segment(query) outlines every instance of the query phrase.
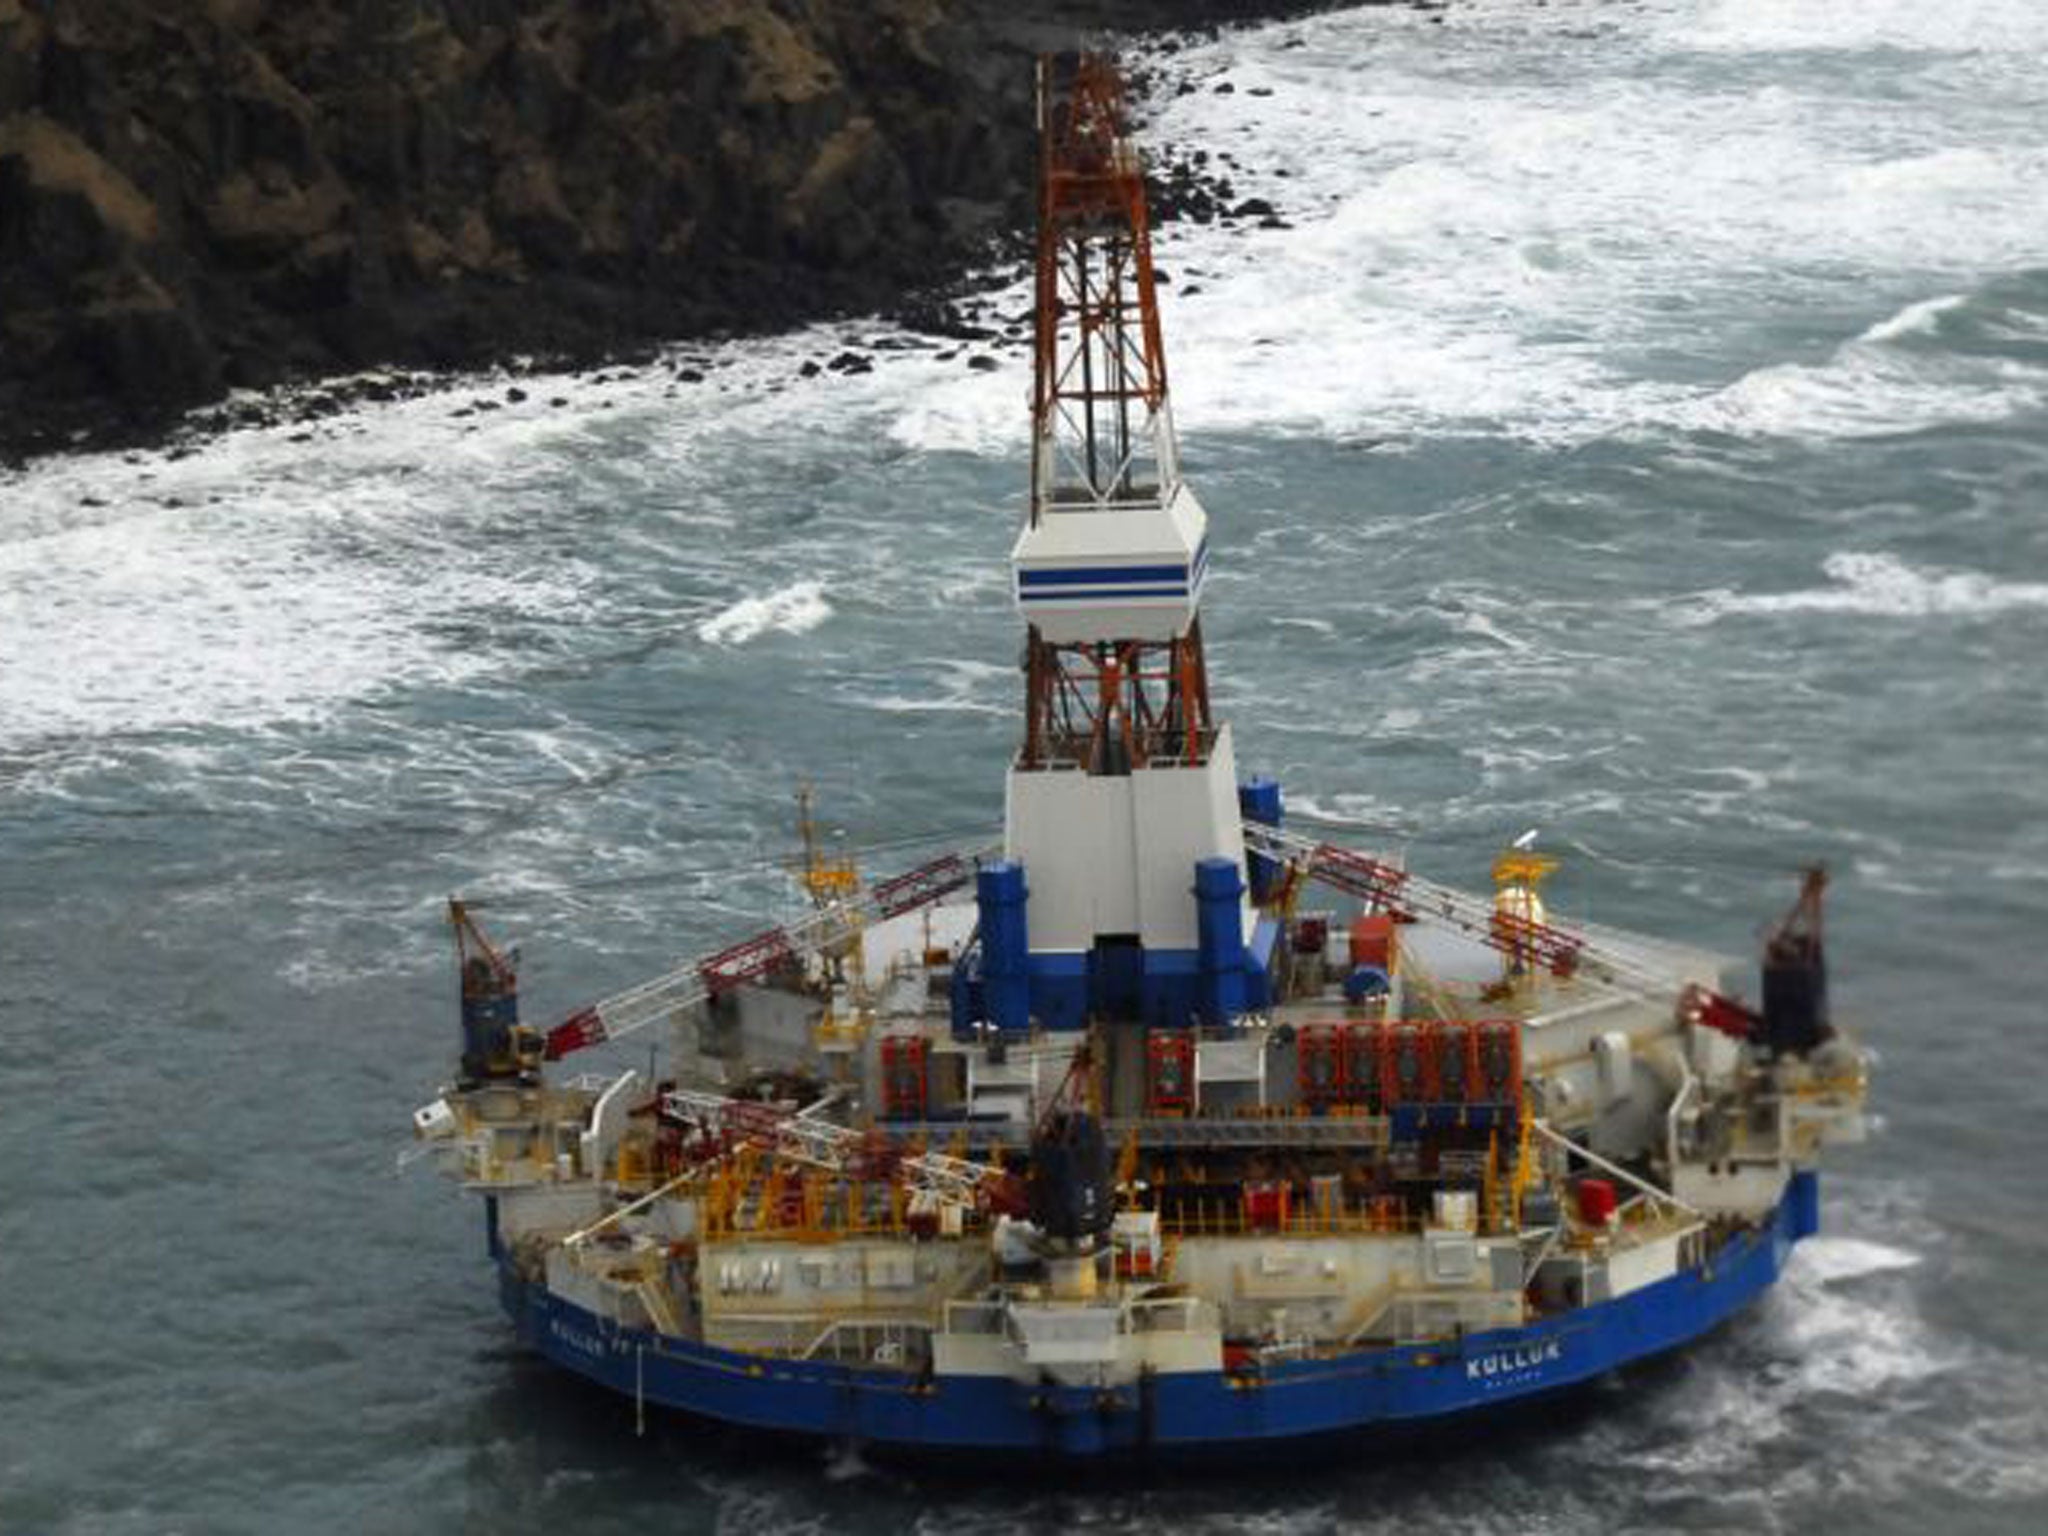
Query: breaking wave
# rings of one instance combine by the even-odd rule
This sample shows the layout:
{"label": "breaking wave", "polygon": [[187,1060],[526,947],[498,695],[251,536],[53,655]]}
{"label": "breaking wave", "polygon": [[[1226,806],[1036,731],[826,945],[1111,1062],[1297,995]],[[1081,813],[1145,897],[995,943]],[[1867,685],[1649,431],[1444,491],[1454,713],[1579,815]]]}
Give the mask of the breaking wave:
{"label": "breaking wave", "polygon": [[1907,1249],[1865,1238],[1823,1235],[1806,1240],[1795,1252],[1791,1267],[1795,1278],[1810,1277],[1825,1284],[1916,1267],[1922,1262],[1920,1255]]}
{"label": "breaking wave", "polygon": [[0,524],[0,747],[21,747],[53,737],[156,731],[190,725],[249,725],[316,718],[338,697],[366,697],[408,685],[456,683],[476,674],[511,633],[577,606],[582,573],[569,561],[538,568],[466,546],[457,528],[480,521],[473,509],[444,515],[421,501],[406,506],[371,487],[285,482],[226,491],[212,483],[235,478],[231,452],[209,474],[180,465],[153,488],[128,479],[120,502],[110,494],[123,465],[72,498],[22,496]]}
{"label": "breaking wave", "polygon": [[2001,421],[2048,406],[2048,370],[2011,355],[1982,355],[1961,337],[1957,346],[1941,346],[1942,333],[1949,328],[2023,326],[2029,316],[2013,307],[1964,295],[1945,295],[1911,303],[1838,346],[1822,364],[1776,363],[1747,372],[1732,385],[1674,413],[1673,420],[1688,427],[1743,435],[1770,434],[1797,437],[1862,437],[1911,432],[1941,425]]}
{"label": "breaking wave", "polygon": [[2048,583],[2009,583],[1968,571],[1921,572],[1890,553],[1844,552],[1828,555],[1821,569],[1837,584],[1831,587],[1780,593],[1738,593],[1722,589],[1701,594],[1679,612],[1680,622],[1703,625],[1727,616],[1811,613],[1898,618],[1987,616],[2018,609],[2048,609]]}
{"label": "breaking wave", "polygon": [[798,635],[817,628],[831,616],[832,608],[825,598],[822,582],[804,579],[764,595],[742,599],[698,625],[696,633],[704,642],[721,645],[740,645],[771,632]]}
{"label": "breaking wave", "polygon": [[1869,326],[1859,335],[1858,340],[1867,343],[1893,342],[1907,336],[1927,334],[1935,330],[1941,316],[1967,303],[1966,295],[1955,294],[1939,296],[1909,304],[1895,314]]}

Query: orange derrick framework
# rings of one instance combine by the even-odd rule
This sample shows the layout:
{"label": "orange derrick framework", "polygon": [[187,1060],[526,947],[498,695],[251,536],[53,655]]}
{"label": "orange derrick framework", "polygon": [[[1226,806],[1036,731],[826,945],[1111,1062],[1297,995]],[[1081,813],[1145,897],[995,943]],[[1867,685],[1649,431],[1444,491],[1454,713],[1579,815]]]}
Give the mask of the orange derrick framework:
{"label": "orange derrick framework", "polygon": [[[1040,62],[1041,180],[1036,272],[1033,519],[1048,505],[1157,499],[1174,473],[1171,450],[1161,456],[1153,424],[1165,404],[1167,379],[1150,244],[1142,162],[1125,135],[1125,90],[1113,63],[1100,55],[1081,55],[1062,93],[1052,59]],[[1148,467],[1155,478],[1148,483],[1139,478]]]}
{"label": "orange derrick framework", "polygon": [[[1113,62],[1084,53],[1063,70],[1048,58],[1039,64],[1041,167],[1037,248],[1031,523],[1050,514],[1164,505],[1178,488],[1177,452],[1167,401],[1167,377],[1150,244],[1145,184],[1139,155],[1126,136],[1125,88]],[[1213,737],[1199,620],[1171,642],[1122,640],[1053,645],[1031,629],[1026,650],[1027,700],[1022,767],[1079,766],[1092,774],[1123,774],[1139,766],[1205,762]]]}
{"label": "orange derrick framework", "polygon": [[1167,644],[1134,641],[1053,645],[1031,631],[1027,649],[1026,739],[1020,763],[1027,768],[1077,764],[1092,774],[1126,774],[1134,767],[1202,764],[1213,741],[1205,663],[1198,620],[1185,635]]}

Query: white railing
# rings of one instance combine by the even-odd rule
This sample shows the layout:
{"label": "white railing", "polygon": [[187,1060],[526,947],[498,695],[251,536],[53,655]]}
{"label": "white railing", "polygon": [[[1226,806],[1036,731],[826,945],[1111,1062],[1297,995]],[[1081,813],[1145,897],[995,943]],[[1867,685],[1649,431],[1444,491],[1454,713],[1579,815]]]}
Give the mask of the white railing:
{"label": "white railing", "polygon": [[[690,1090],[673,1090],[663,1096],[663,1107],[669,1116],[713,1136],[726,1136],[747,1142],[768,1153],[837,1174],[849,1171],[868,1145],[868,1137],[851,1128],[765,1104]],[[992,1183],[1004,1177],[998,1169],[942,1154],[929,1152],[902,1158],[897,1164],[912,1189],[929,1193],[942,1203],[966,1207],[975,1206]]]}
{"label": "white railing", "polygon": [[1494,948],[1529,951],[1538,964],[1567,960],[1574,974],[1585,974],[1628,991],[1660,996],[1677,993],[1686,978],[1620,951],[1613,941],[1563,926],[1505,915],[1490,898],[1431,881],[1393,863],[1260,823],[1247,821],[1243,828],[1247,849],[1284,861],[1304,876],[1334,882],[1341,888],[1428,921],[1440,923]]}

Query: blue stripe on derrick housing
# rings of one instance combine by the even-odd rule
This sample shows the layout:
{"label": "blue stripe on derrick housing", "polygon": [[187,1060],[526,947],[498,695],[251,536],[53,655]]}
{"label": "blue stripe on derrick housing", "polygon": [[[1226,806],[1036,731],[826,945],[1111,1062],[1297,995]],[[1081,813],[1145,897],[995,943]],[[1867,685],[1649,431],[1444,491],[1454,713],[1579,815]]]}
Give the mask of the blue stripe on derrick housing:
{"label": "blue stripe on derrick housing", "polygon": [[1136,587],[1094,588],[1078,591],[1030,593],[1020,594],[1019,601],[1026,604],[1067,603],[1082,603],[1113,599],[1148,598],[1184,598],[1189,594],[1186,585]]}
{"label": "blue stripe on derrick housing", "polygon": [[1016,590],[1020,604],[1062,603],[1159,598],[1187,599],[1200,589],[1210,553],[1206,536],[1187,565],[1167,564],[1023,569],[1016,572]]}
{"label": "blue stripe on derrick housing", "polygon": [[1074,586],[1107,583],[1117,584],[1141,582],[1187,582],[1189,571],[1185,564],[1141,566],[1117,566],[1022,570],[1017,574],[1020,587]]}

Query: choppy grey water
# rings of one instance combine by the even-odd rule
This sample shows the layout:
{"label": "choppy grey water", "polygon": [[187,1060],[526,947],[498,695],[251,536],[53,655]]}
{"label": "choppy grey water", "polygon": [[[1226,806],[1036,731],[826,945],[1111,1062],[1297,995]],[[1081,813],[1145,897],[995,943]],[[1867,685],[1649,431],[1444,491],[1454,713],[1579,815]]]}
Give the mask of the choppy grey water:
{"label": "choppy grey water", "polygon": [[1215,518],[1211,661],[1246,764],[1444,878],[1480,882],[1490,850],[1530,825],[1566,856],[1561,909],[1745,951],[1803,859],[1830,861],[1839,1009],[1880,1048],[1883,1135],[1829,1180],[1828,1232],[1740,1325],[1562,1423],[1430,1461],[1174,1488],[931,1490],[841,1457],[764,1460],[742,1440],[668,1422],[636,1442],[629,1410],[516,1355],[496,1308],[476,1213],[436,1180],[390,1172],[407,1116],[451,1060],[453,983],[437,903],[460,889],[526,946],[529,1006],[541,1018],[780,910],[793,787],[807,775],[851,843],[972,835],[995,823],[1019,690],[1002,570],[1022,478],[1023,359],[988,374],[907,350],[860,378],[798,380],[797,362],[876,335],[858,324],[717,350],[702,386],[648,372],[532,386],[526,403],[455,415],[498,381],[292,433],[224,435],[194,453],[54,461],[0,480],[0,1520],[6,1532],[1089,1528],[1503,1530],[2035,1530],[2048,1512],[2042,1001],[2048,987],[2048,318],[2048,11],[2029,0],[1657,0],[1630,6],[1500,1],[1428,17],[1371,11],[1242,32],[1173,55],[1196,92],[1166,100],[1147,133],[1232,154],[1238,195],[1271,198],[1292,229],[1170,231],[1168,333],[1189,468]]}

